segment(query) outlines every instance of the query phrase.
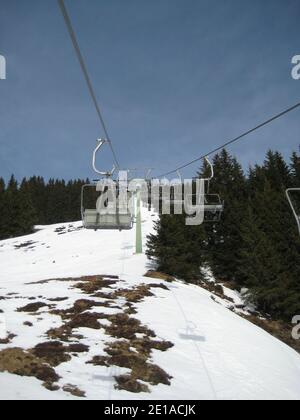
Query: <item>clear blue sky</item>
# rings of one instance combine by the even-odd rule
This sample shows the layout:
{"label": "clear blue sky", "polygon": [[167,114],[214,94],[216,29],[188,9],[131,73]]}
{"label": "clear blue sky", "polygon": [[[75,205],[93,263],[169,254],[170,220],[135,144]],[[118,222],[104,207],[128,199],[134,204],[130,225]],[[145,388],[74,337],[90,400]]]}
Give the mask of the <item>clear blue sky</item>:
{"label": "clear blue sky", "polygon": [[[300,52],[299,34],[300,0],[65,0],[79,39],[110,134],[123,167],[156,167],[158,172],[166,171],[199,155],[246,130],[283,109],[300,101],[300,82],[291,78],[291,58]],[[7,81],[0,80],[0,175],[6,177],[13,172],[19,178],[36,174],[45,176],[70,178],[92,176],[90,167],[91,153],[97,139],[102,133],[58,6],[56,0],[0,0],[0,53],[7,58]],[[300,144],[300,109],[230,149],[246,167],[251,163],[260,162],[268,148],[278,149],[286,156]],[[103,156],[103,168],[111,168],[111,156],[108,150]],[[184,172],[186,176],[193,174],[197,165]]]}

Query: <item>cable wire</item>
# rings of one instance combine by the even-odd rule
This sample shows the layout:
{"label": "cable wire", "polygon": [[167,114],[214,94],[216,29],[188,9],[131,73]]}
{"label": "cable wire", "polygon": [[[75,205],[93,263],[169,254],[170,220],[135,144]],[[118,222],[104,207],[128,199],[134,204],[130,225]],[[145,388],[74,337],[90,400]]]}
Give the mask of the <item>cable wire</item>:
{"label": "cable wire", "polygon": [[73,26],[65,5],[64,0],[58,0],[59,5],[64,19],[73,45],[83,73],[93,102],[103,130],[112,152],[114,159],[115,164],[119,170],[120,166],[117,158],[116,154],[109,136],[107,128],[102,115],[93,87],[84,59],[79,46]]}
{"label": "cable wire", "polygon": [[228,141],[221,146],[185,164],[169,172],[163,174],[158,177],[158,178],[162,178],[177,172],[201,160],[210,155],[215,153],[228,146],[244,138],[250,134],[254,132],[276,120],[282,117],[292,111],[300,107],[300,101],[299,103],[276,115],[264,122],[253,128],[233,139],[229,141]]}

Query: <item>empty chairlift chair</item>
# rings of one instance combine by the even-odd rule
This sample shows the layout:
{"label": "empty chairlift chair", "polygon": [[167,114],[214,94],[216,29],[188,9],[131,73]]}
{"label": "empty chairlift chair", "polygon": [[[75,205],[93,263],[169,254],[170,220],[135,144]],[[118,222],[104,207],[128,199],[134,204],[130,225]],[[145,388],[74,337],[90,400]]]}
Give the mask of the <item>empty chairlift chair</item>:
{"label": "empty chairlift chair", "polygon": [[210,183],[214,177],[214,168],[208,157],[204,158],[210,167],[211,173],[210,177],[203,180],[207,186],[207,192],[204,193],[204,222],[219,222],[222,214],[224,210],[224,203],[221,199],[220,194],[210,194]]}
{"label": "empty chairlift chair", "polygon": [[108,141],[104,140],[98,140],[98,144],[93,154],[93,168],[95,172],[103,177],[102,180],[96,181],[92,184],[87,184],[82,187],[81,202],[81,209],[83,225],[85,229],[102,230],[108,229],[113,230],[127,230],[132,229],[133,225],[132,196],[127,190],[121,194],[118,183],[112,179],[115,168],[108,172],[99,171],[96,166],[96,156],[101,147]]}
{"label": "empty chairlift chair", "polygon": [[[224,203],[221,199],[220,194],[210,194],[210,183],[214,177],[214,170],[213,166],[208,157],[204,158],[210,167],[211,173],[210,177],[200,180],[203,186],[202,191],[200,197],[197,198],[195,193],[186,197],[189,199],[191,205],[195,205],[197,200],[202,204],[199,205],[203,206],[204,216],[204,222],[218,222],[221,220],[221,216],[224,210]],[[186,205],[189,207],[189,204]]]}
{"label": "empty chairlift chair", "polygon": [[221,216],[224,210],[224,204],[221,200],[220,196],[217,194],[205,194],[204,199],[204,209],[205,219],[203,219],[207,222],[218,222],[221,220]]}
{"label": "empty chairlift chair", "polygon": [[[184,209],[192,214],[198,201],[198,205],[203,206],[204,218],[204,222],[219,222],[224,209],[224,203],[221,199],[219,194],[209,194],[210,187],[210,183],[214,177],[214,168],[207,156],[205,159],[209,166],[211,171],[211,174],[209,178],[199,179],[195,179],[194,182],[200,181],[201,186],[198,194],[186,192],[187,186],[190,190],[192,183],[185,184],[182,179],[182,178],[178,170],[178,181],[175,182],[170,189],[170,195],[167,194],[163,195],[163,184],[161,184],[160,195],[160,202],[162,206],[179,209]],[[162,209],[158,208],[155,210],[159,211]]]}

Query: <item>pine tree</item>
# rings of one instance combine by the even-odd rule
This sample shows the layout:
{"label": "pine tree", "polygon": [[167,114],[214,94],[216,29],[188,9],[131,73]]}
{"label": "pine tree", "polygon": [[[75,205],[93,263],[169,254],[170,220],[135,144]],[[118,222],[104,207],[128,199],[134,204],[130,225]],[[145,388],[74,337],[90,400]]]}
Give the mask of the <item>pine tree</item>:
{"label": "pine tree", "polygon": [[[297,154],[293,154],[290,168],[286,163],[280,153],[269,151],[262,166],[257,165],[249,169],[249,176],[246,178],[241,167],[235,158],[231,156],[224,150],[214,158],[214,166],[215,176],[210,186],[210,193],[220,193],[225,202],[225,209],[220,223],[205,223],[204,227],[186,227],[182,216],[161,216],[156,228],[156,234],[150,236],[148,243],[148,255],[157,261],[161,270],[176,275],[189,281],[199,278],[199,265],[209,263],[217,279],[234,281],[237,286],[249,288],[249,299],[257,305],[258,309],[269,314],[274,318],[289,321],[295,314],[300,313],[300,240],[294,218],[285,195],[285,189],[290,186],[299,185],[299,159]],[[198,175],[200,177],[207,177],[210,173],[209,167],[205,162]]]}
{"label": "pine tree", "polygon": [[5,208],[6,202],[5,198],[6,198],[5,188],[6,190],[5,183],[5,182],[3,178],[0,178],[0,215],[1,213],[0,222],[0,240],[4,238],[5,228],[5,218],[7,214]]}
{"label": "pine tree", "polygon": [[18,184],[14,176],[12,176],[9,181],[7,188],[2,194],[3,198],[1,207],[1,215],[2,213],[0,228],[0,234],[2,239],[25,235],[32,232],[36,221],[35,214],[29,195],[26,191],[18,188]]}
{"label": "pine tree", "polygon": [[242,244],[237,261],[239,269],[239,282],[250,288],[252,301],[262,310],[277,318],[288,320],[300,309],[299,280],[299,265],[295,263],[299,257],[300,241],[292,224],[292,216],[285,195],[285,184],[289,183],[290,174],[286,165],[282,163],[282,156],[269,151],[263,167],[257,166],[250,171],[249,186],[250,196],[248,214],[241,227],[242,237]]}
{"label": "pine tree", "polygon": [[300,189],[300,156],[295,152],[292,154],[290,168],[291,169],[291,173],[293,180],[293,186],[295,187],[299,187]]}
{"label": "pine tree", "polygon": [[147,254],[150,258],[154,258],[158,265],[158,269],[164,272],[195,283],[202,277],[200,268],[205,264],[204,250],[205,234],[202,226],[186,226],[186,215],[161,215],[159,220],[156,224],[155,228],[156,234],[149,236],[147,244]]}
{"label": "pine tree", "polygon": [[5,190],[5,182],[3,178],[0,178],[0,194],[3,194]]}
{"label": "pine tree", "polygon": [[264,170],[267,178],[271,185],[271,187],[277,190],[281,190],[289,185],[291,177],[290,172],[290,168],[284,160],[283,156],[278,152],[274,152],[269,150],[266,157],[264,164]]}
{"label": "pine tree", "polygon": [[209,262],[214,274],[218,279],[236,281],[237,277],[236,257],[242,240],[240,226],[247,208],[246,200],[247,196],[247,186],[245,176],[240,165],[234,157],[230,156],[225,149],[220,154],[216,155],[213,161],[215,176],[211,183],[211,193],[219,193],[225,204],[222,218],[220,223],[205,224],[208,240],[207,253]]}
{"label": "pine tree", "polygon": [[31,201],[36,213],[37,220],[37,224],[42,225],[47,224],[46,213],[46,208],[47,196],[45,182],[43,178],[34,176],[28,180],[24,180],[21,186],[22,189],[25,189],[30,196]]}
{"label": "pine tree", "polygon": [[33,232],[34,227],[37,223],[38,219],[36,211],[32,202],[32,198],[30,193],[26,187],[26,180],[23,180],[18,192],[16,205],[17,207],[16,214],[17,212],[17,221],[19,228],[18,235],[23,235],[28,234]]}

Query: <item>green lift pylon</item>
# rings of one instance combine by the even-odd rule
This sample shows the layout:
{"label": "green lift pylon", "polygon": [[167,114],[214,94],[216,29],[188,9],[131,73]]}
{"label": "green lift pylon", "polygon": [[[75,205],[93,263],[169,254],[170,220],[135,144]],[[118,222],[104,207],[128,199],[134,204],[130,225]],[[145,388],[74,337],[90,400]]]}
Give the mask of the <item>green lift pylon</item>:
{"label": "green lift pylon", "polygon": [[143,253],[142,236],[142,227],[141,208],[141,190],[139,189],[138,188],[136,198],[137,196],[136,203],[136,254],[141,254]]}

